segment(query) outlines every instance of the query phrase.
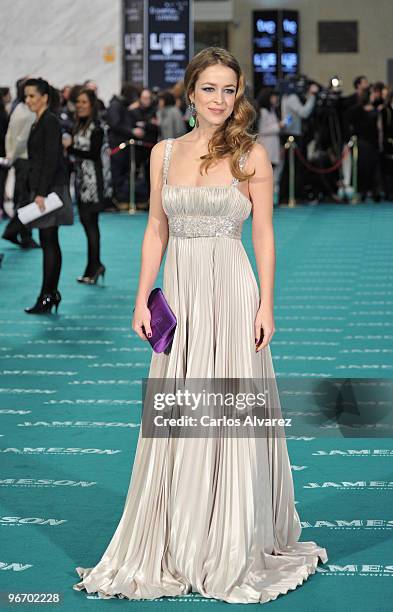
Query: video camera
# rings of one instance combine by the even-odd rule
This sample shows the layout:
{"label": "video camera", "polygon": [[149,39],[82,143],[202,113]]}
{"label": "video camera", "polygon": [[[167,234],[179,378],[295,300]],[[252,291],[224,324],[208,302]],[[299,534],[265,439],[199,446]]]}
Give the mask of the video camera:
{"label": "video camera", "polygon": [[342,81],[338,76],[334,76],[329,79],[329,83],[328,87],[324,87],[319,84],[319,90],[317,96],[317,105],[321,107],[327,107],[332,106],[337,104],[340,99],[342,95]]}
{"label": "video camera", "polygon": [[280,96],[285,95],[289,95],[294,93],[301,97],[305,96],[311,84],[316,81],[309,80],[305,75],[292,75],[288,77],[279,81],[278,84],[278,89]]}

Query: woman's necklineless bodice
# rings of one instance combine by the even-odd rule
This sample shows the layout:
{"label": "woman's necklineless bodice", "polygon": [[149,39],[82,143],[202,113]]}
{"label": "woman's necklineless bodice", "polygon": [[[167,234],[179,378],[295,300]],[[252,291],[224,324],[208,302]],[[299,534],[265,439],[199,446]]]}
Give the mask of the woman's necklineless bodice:
{"label": "woman's necklineless bodice", "polygon": [[[251,213],[252,206],[251,202],[236,186],[240,180],[233,178],[230,185],[173,185],[167,183],[167,179],[171,146],[174,139],[168,139],[165,144],[165,151],[163,169],[162,204],[168,220],[169,236],[175,238],[226,238],[241,239],[242,227],[245,220]],[[244,159],[241,159],[241,164],[244,165]]]}
{"label": "woman's necklineless bodice", "polygon": [[[172,184],[168,184],[167,178],[174,139],[173,138],[169,138],[166,143],[165,148],[163,168],[163,183],[162,190],[169,188],[173,188],[176,190],[184,189],[185,190],[201,190],[205,189],[210,190],[228,190],[234,188],[239,195],[247,202],[251,210],[252,204],[249,198],[242,193],[237,187],[239,180],[233,176],[231,184],[217,185],[192,185]],[[246,159],[244,154],[240,159],[239,167],[243,170]]]}
{"label": "woman's necklineless bodice", "polygon": [[164,183],[162,187],[162,192],[167,189],[171,189],[180,190],[182,189],[187,190],[204,190],[202,189],[211,190],[227,190],[234,189],[236,193],[238,193],[243,200],[246,201],[251,211],[252,208],[252,204],[249,198],[242,193],[234,184],[224,185],[202,185],[196,186],[172,184]]}

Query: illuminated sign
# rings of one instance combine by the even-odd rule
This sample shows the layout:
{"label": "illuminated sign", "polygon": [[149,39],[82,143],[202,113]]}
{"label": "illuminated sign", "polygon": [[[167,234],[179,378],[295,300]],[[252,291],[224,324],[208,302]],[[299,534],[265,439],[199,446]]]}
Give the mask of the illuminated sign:
{"label": "illuminated sign", "polygon": [[185,69],[190,60],[193,53],[193,25],[191,21],[190,7],[192,0],[123,0],[123,80],[129,81],[138,86],[158,87],[162,89],[170,87],[183,78]]}
{"label": "illuminated sign", "polygon": [[290,74],[296,74],[299,69],[299,23],[297,11],[280,10],[264,10],[262,11],[253,11],[253,58],[254,86],[254,96],[262,87],[271,86],[276,86],[279,80]]}
{"label": "illuminated sign", "polygon": [[123,0],[123,81],[131,82],[135,85],[141,87],[144,85],[144,58],[143,54],[144,40],[144,22],[143,18],[144,12],[144,0]]}
{"label": "illuminated sign", "polygon": [[171,87],[178,81],[183,79],[185,69],[190,60],[193,49],[193,25],[191,21],[190,8],[191,0],[149,0],[148,23],[147,77],[150,88],[156,86],[163,88]]}

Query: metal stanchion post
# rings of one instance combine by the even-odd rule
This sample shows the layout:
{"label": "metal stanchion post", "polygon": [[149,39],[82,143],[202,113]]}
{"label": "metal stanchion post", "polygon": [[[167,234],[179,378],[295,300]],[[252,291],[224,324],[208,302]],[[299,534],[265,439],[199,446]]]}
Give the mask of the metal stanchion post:
{"label": "metal stanchion post", "polygon": [[352,135],[352,145],[353,149],[352,158],[352,177],[353,195],[351,200],[351,204],[355,204],[359,203],[358,182],[358,140],[356,135]]}
{"label": "metal stanchion post", "polygon": [[129,143],[130,147],[130,190],[129,207],[129,211],[128,209],[129,214],[136,214],[136,208],[135,177],[136,168],[135,157],[135,143],[134,139],[130,139]]}
{"label": "metal stanchion post", "polygon": [[295,149],[296,145],[295,141],[294,136],[289,136],[285,144],[285,148],[288,152],[289,156],[289,190],[288,207],[296,207],[295,188]]}

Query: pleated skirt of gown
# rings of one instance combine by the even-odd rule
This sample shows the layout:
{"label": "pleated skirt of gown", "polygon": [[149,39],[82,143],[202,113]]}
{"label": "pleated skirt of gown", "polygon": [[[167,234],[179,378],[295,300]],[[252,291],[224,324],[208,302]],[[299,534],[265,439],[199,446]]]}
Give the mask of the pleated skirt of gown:
{"label": "pleated skirt of gown", "polygon": [[[145,438],[140,431],[130,485],[122,517],[112,538],[99,563],[93,568],[75,568],[82,580],[73,588],[97,593],[104,598],[154,599],[164,596],[179,596],[192,592],[231,603],[265,603],[297,587],[313,573],[319,561],[327,562],[327,551],[313,542],[299,542],[301,526],[294,502],[293,482],[285,437]],[[255,352],[254,321],[259,305],[259,293],[255,277],[241,240],[222,237],[200,237],[193,239],[170,237],[164,270],[164,293],[177,317],[178,324],[170,352],[152,355],[149,377],[160,378],[251,378],[275,380],[270,347]],[[276,385],[274,402],[279,403]]]}

